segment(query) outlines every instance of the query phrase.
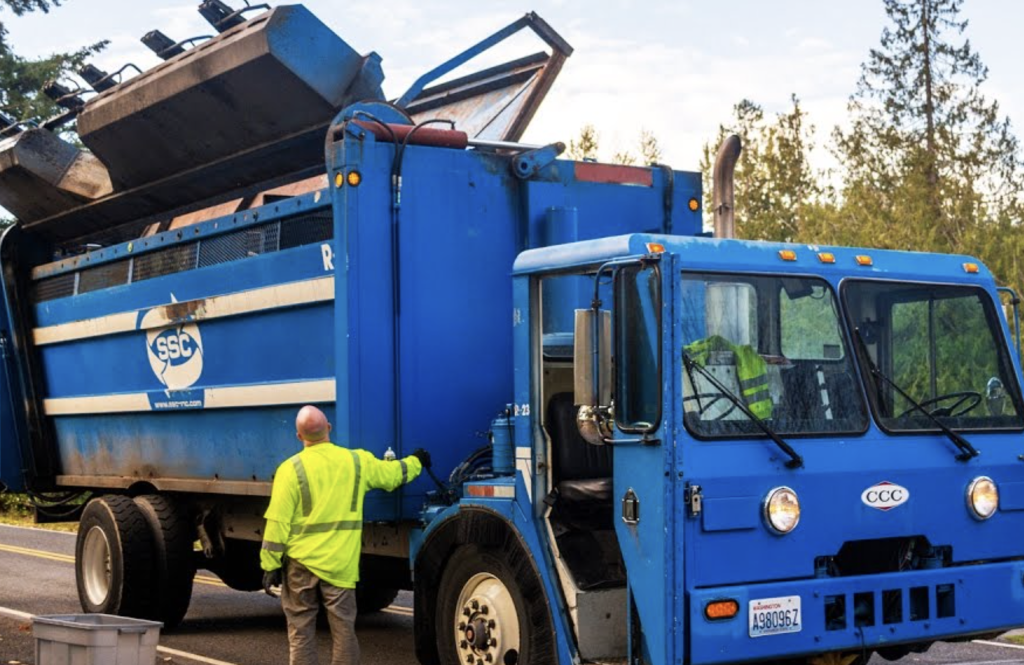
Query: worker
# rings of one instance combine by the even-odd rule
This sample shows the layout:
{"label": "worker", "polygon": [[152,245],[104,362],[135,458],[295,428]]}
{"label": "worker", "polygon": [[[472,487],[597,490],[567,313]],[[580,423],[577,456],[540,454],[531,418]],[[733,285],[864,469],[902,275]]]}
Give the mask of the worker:
{"label": "worker", "polygon": [[359,648],[355,633],[356,604],[355,588],[359,578],[363,498],[369,489],[393,490],[414,479],[431,464],[429,453],[420,448],[402,460],[382,461],[366,451],[340,447],[330,441],[331,425],[323,412],[314,406],[303,406],[296,418],[296,434],[304,449],[280,465],[274,477],[270,504],[264,516],[267,520],[261,552],[264,590],[272,596],[271,587],[281,587],[281,601],[287,622],[290,650],[290,665],[315,665],[317,661],[315,630],[320,601],[325,605],[333,640],[332,665],[355,665],[359,660]]}
{"label": "worker", "polygon": [[734,354],[738,384],[743,400],[752,413],[759,418],[764,419],[771,417],[773,405],[771,398],[769,381],[766,361],[750,345],[737,345],[718,335],[713,335],[705,339],[696,341],[684,347],[685,353],[696,363],[701,366],[706,365],[710,353],[714,351],[730,351]]}

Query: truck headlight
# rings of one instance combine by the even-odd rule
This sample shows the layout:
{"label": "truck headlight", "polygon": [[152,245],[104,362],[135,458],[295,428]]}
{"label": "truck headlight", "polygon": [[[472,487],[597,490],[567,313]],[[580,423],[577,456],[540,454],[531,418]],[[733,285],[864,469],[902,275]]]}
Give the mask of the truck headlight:
{"label": "truck headlight", "polygon": [[998,508],[999,502],[998,489],[993,480],[985,476],[981,476],[972,480],[967,489],[967,504],[972,514],[976,519],[983,520],[990,518]]}
{"label": "truck headlight", "polygon": [[790,488],[784,486],[775,488],[768,493],[764,505],[764,518],[769,529],[778,534],[785,534],[790,532],[799,524],[800,514],[800,507],[797,494]]}

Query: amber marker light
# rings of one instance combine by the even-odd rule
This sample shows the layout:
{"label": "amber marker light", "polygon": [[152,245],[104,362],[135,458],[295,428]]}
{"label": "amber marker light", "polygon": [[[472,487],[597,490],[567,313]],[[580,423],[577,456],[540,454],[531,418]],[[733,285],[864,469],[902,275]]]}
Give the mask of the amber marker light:
{"label": "amber marker light", "polygon": [[834,264],[836,261],[834,254],[827,252],[822,252],[818,254],[820,262],[828,264]]}
{"label": "amber marker light", "polygon": [[796,261],[797,257],[795,251],[791,250],[781,250],[777,253],[781,259],[785,261]]}
{"label": "amber marker light", "polygon": [[361,174],[357,171],[350,171],[347,175],[346,179],[348,184],[353,187],[359,186],[362,180]]}
{"label": "amber marker light", "polygon": [[709,602],[705,607],[705,617],[710,620],[720,620],[734,618],[738,613],[739,609],[739,605],[737,601],[732,599],[720,600]]}
{"label": "amber marker light", "polygon": [[344,184],[345,180],[343,172],[338,172],[335,176],[334,181],[336,188],[341,188]]}
{"label": "amber marker light", "polygon": [[965,272],[971,274],[975,274],[979,272],[979,268],[978,264],[969,262],[963,264],[963,268]]}
{"label": "amber marker light", "polygon": [[691,198],[688,202],[688,206],[690,210],[695,212],[700,209],[700,201],[696,198]]}
{"label": "amber marker light", "polygon": [[871,257],[867,255],[857,255],[855,258],[857,264],[861,266],[873,266],[873,261]]}
{"label": "amber marker light", "polygon": [[646,248],[649,254],[659,254],[665,252],[665,248],[663,244],[651,242],[646,244]]}

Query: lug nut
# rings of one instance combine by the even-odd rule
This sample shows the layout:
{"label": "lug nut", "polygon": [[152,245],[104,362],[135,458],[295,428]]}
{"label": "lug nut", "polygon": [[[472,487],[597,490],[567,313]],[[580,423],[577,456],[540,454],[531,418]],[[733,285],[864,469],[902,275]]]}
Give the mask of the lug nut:
{"label": "lug nut", "polygon": [[471,611],[468,607],[464,607],[462,613],[465,616],[471,616]]}
{"label": "lug nut", "polygon": [[489,609],[487,605],[482,605],[480,609],[480,612],[485,615],[489,613]]}
{"label": "lug nut", "polygon": [[489,641],[489,646],[492,647],[496,647],[497,645],[497,641],[495,638],[491,638]]}
{"label": "lug nut", "polygon": [[490,653],[486,653],[485,656],[485,660],[488,662],[492,662],[493,660],[493,658],[491,654]]}
{"label": "lug nut", "polygon": [[466,661],[468,664],[472,665],[474,661],[474,659],[472,655],[468,655]]}
{"label": "lug nut", "polygon": [[473,610],[477,610],[479,607],[479,603],[478,601],[474,599],[470,603]]}
{"label": "lug nut", "polygon": [[489,629],[494,629],[496,626],[496,622],[492,619],[488,620],[487,624]]}
{"label": "lug nut", "polygon": [[460,648],[463,649],[467,649],[468,647],[468,642],[465,640],[461,640],[460,643]]}
{"label": "lug nut", "polygon": [[466,626],[467,625],[463,622],[460,622],[458,625],[458,630],[463,631],[465,630]]}

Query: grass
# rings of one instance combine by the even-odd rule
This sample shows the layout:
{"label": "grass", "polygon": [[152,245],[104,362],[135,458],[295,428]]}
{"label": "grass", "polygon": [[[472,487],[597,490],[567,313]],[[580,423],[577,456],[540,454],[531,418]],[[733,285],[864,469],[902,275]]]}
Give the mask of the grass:
{"label": "grass", "polygon": [[1003,639],[1009,642],[1020,645],[1024,645],[1024,635],[1004,635]]}
{"label": "grass", "polygon": [[7,492],[0,494],[0,524],[34,527],[56,531],[77,532],[78,521],[36,524],[35,511],[29,500],[27,495]]}

